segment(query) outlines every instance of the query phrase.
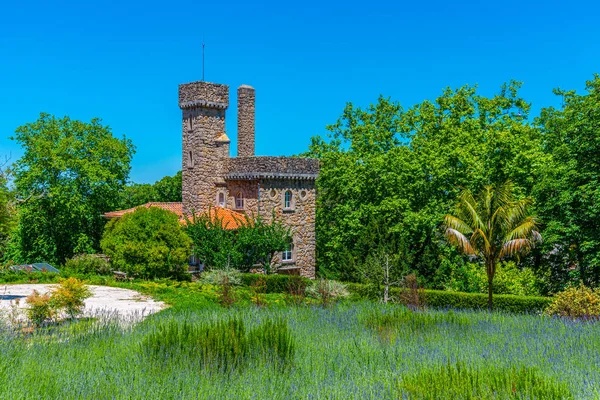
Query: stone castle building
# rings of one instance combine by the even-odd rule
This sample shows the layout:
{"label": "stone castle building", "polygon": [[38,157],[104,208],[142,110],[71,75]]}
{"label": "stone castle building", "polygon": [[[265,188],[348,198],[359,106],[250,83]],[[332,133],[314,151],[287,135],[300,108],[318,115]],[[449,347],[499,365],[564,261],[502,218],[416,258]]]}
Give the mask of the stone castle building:
{"label": "stone castle building", "polygon": [[[196,212],[205,212],[210,209],[225,219],[233,220],[244,215],[261,216],[267,223],[275,218],[291,229],[293,239],[288,248],[278,254],[272,262],[274,269],[281,273],[296,273],[313,278],[315,274],[315,204],[316,196],[315,183],[319,170],[318,160],[306,158],[255,156],[255,89],[246,85],[240,86],[237,91],[238,111],[238,146],[237,157],[230,157],[230,140],[226,133],[226,112],[229,105],[229,86],[200,81],[179,85],[179,106],[182,112],[182,203],[155,203],[144,205],[164,207],[181,215]],[[108,218],[117,217],[132,209],[105,214]]]}

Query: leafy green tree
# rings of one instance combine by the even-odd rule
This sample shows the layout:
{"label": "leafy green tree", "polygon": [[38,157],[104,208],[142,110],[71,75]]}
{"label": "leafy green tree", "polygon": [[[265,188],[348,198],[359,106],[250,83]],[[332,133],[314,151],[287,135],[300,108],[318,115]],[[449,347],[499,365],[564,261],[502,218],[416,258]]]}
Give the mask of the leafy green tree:
{"label": "leafy green tree", "polygon": [[[455,203],[462,188],[474,190],[483,185],[512,180],[519,195],[529,195],[546,159],[541,149],[541,133],[528,122],[529,104],[519,96],[520,82],[511,82],[502,86],[498,94],[490,97],[480,96],[474,87],[466,86],[455,90],[447,89],[434,101],[425,101],[406,110],[389,99],[380,97],[376,104],[361,110],[349,103],[337,123],[327,127],[329,134],[327,140],[320,137],[313,138],[308,155],[319,158],[321,167],[317,187],[319,194],[317,202],[317,255],[320,274],[334,279],[357,280],[356,269],[389,234],[398,243],[402,243],[400,255],[408,270],[416,271],[430,287],[443,288],[448,269],[461,262],[460,254],[445,245],[437,228],[439,222]],[[384,225],[385,230],[379,234],[372,224]]]}
{"label": "leafy green tree", "polygon": [[210,211],[194,216],[187,221],[186,230],[193,243],[193,251],[196,257],[209,268],[218,269],[235,268],[240,270],[247,271],[259,265],[263,267],[266,273],[271,273],[271,263],[275,253],[284,249],[291,239],[290,229],[274,219],[270,222],[265,221],[262,217],[248,216],[239,219],[240,227],[235,230],[229,230],[224,227],[221,219]]}
{"label": "leafy green tree", "polygon": [[531,199],[516,200],[512,193],[513,185],[509,182],[495,186],[487,185],[476,199],[470,191],[463,191],[459,198],[454,215],[447,214],[444,219],[445,235],[448,241],[459,249],[462,253],[479,258],[485,266],[488,282],[488,306],[491,312],[493,305],[493,281],[498,263],[503,258],[525,253],[532,249],[537,242],[541,241],[541,236],[537,231],[536,221],[533,217],[528,215],[528,208],[531,203]]}
{"label": "leafy green tree", "polygon": [[186,231],[193,244],[192,251],[196,258],[208,268],[223,269],[236,267],[240,260],[240,255],[236,250],[234,244],[234,231],[226,229],[223,225],[222,219],[215,215],[211,217],[210,209],[209,212],[200,214],[193,212],[191,218],[187,218]]}
{"label": "leafy green tree", "polygon": [[[555,90],[555,94],[563,98],[563,106],[560,110],[553,107],[543,109],[540,116],[536,121],[543,133],[543,150],[552,157],[544,162],[545,169],[542,178],[537,181],[534,193],[536,200],[537,212],[544,225],[543,233],[545,241],[544,249],[546,262],[542,267],[548,269],[553,283],[552,291],[562,290],[571,278],[580,279],[587,285],[594,286],[600,285],[600,182],[600,76],[595,75],[593,80],[587,82],[586,87],[587,93],[582,95],[572,91]],[[572,267],[576,267],[577,276],[573,277],[569,274]]]}
{"label": "leafy green tree", "polygon": [[6,249],[10,234],[11,234],[15,220],[14,201],[13,194],[8,187],[8,178],[9,172],[8,168],[1,164],[0,165],[0,264],[6,257]]}
{"label": "leafy green tree", "polygon": [[114,268],[131,275],[147,278],[181,277],[187,267],[187,262],[190,255],[192,242],[183,229],[176,214],[157,207],[141,207],[132,212],[111,221],[107,225],[101,243],[103,252],[109,257]]}
{"label": "leafy green tree", "polygon": [[99,119],[93,119],[88,123],[67,118],[58,118],[42,113],[37,121],[19,127],[12,138],[23,147],[24,154],[14,165],[14,184],[21,203],[19,207],[19,223],[15,238],[19,261],[25,262],[44,261],[59,263],[79,252],[98,249],[104,223],[102,214],[118,206],[118,194],[125,184],[130,170],[130,162],[135,148],[127,138],[115,138],[109,128],[101,124]]}
{"label": "leafy green tree", "polygon": [[120,194],[120,203],[118,208],[122,209],[126,209],[134,207],[150,202],[182,202],[182,179],[181,170],[173,176],[166,176],[152,184],[147,184],[129,183]]}
{"label": "leafy green tree", "polygon": [[245,220],[241,227],[236,231],[235,240],[235,250],[240,255],[239,270],[248,271],[258,265],[262,265],[266,274],[271,273],[272,261],[276,253],[284,250],[286,246],[292,239],[290,229],[275,219],[275,218],[269,223],[259,216],[255,217],[246,216]]}

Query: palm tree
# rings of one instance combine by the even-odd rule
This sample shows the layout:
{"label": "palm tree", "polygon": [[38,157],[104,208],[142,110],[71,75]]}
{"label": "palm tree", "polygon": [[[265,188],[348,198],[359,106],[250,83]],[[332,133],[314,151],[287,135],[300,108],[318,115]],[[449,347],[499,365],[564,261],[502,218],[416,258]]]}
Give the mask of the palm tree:
{"label": "palm tree", "polygon": [[477,257],[484,262],[488,279],[488,309],[492,311],[492,284],[498,262],[503,258],[525,253],[532,249],[537,242],[541,241],[541,235],[537,232],[536,219],[526,213],[532,201],[528,199],[516,200],[512,193],[513,186],[511,181],[494,186],[485,186],[481,192],[479,198],[475,199],[471,192],[466,190],[461,193],[454,215],[446,215],[444,219],[445,235],[448,241],[459,249],[464,254]]}

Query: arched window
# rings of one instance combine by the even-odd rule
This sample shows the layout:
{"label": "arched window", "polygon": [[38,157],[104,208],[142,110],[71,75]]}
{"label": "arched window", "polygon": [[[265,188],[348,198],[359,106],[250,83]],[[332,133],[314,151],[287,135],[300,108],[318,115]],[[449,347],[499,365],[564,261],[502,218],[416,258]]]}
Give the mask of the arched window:
{"label": "arched window", "polygon": [[291,191],[290,190],[286,190],[284,196],[284,208],[287,209],[292,209],[293,203],[293,196]]}
{"label": "arched window", "polygon": [[220,192],[218,195],[218,206],[223,207],[225,207],[225,196],[223,192]]}
{"label": "arched window", "polygon": [[282,262],[289,262],[293,261],[293,243],[291,240],[286,246],[282,252]]}
{"label": "arched window", "polygon": [[242,192],[240,190],[235,197],[235,203],[236,209],[243,209],[244,207],[244,200]]}
{"label": "arched window", "polygon": [[193,168],[194,165],[193,160],[193,155],[192,151],[189,151],[188,164],[188,168]]}

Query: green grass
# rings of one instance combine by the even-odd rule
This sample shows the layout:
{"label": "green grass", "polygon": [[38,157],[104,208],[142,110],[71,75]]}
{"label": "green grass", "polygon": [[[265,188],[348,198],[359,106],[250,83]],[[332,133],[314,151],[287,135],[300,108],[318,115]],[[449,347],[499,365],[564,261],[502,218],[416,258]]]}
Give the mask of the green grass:
{"label": "green grass", "polygon": [[[578,323],[538,316],[479,312],[410,311],[400,306],[388,307],[370,302],[348,302],[325,309],[315,306],[295,307],[283,305],[279,297],[270,297],[268,307],[255,307],[247,300],[230,308],[223,308],[211,300],[215,288],[191,284],[175,287],[152,282],[143,289],[176,305],[135,325],[124,327],[86,320],[82,330],[72,326],[55,332],[50,336],[42,331],[26,337],[0,331],[0,399],[119,399],[258,398],[339,399],[390,398],[423,399],[452,398],[461,399],[600,398],[600,324]],[[214,359],[244,353],[244,361],[229,369],[200,355],[221,347]],[[222,332],[236,336],[235,340],[218,339]],[[275,360],[286,359],[284,368]],[[238,345],[247,346],[244,350],[233,350]],[[142,286],[127,283],[122,286]]]}

